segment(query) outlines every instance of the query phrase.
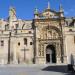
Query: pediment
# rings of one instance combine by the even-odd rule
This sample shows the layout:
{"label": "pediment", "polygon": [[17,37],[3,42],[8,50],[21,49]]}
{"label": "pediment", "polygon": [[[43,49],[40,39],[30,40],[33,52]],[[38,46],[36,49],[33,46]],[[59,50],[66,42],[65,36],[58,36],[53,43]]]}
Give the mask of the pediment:
{"label": "pediment", "polygon": [[59,17],[59,13],[55,11],[48,9],[44,10],[41,14],[40,12],[39,18],[44,18],[42,19],[49,18],[58,18]]}

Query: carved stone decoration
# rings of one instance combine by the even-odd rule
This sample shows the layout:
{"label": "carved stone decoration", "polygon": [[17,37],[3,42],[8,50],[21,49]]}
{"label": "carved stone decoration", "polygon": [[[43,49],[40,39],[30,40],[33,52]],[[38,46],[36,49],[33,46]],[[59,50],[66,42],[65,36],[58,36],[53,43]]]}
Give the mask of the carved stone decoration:
{"label": "carved stone decoration", "polygon": [[50,28],[48,29],[42,29],[40,32],[43,34],[39,34],[42,36],[42,39],[59,39],[60,35],[58,31],[54,29]]}
{"label": "carved stone decoration", "polygon": [[15,8],[11,7],[10,6],[9,15],[9,20],[12,21],[16,21],[17,19],[16,15],[16,11]]}
{"label": "carved stone decoration", "polygon": [[41,55],[41,45],[39,43],[39,50],[38,53],[40,57]]}
{"label": "carved stone decoration", "polygon": [[12,7],[11,7],[9,12],[9,16],[14,17],[12,16],[16,16],[16,12],[14,8]]}
{"label": "carved stone decoration", "polygon": [[42,47],[41,51],[41,55],[44,56],[44,47],[45,46],[41,45],[41,49]]}
{"label": "carved stone decoration", "polygon": [[[38,52],[38,58],[39,62],[46,63],[46,46],[49,45],[53,45],[55,48],[55,53],[56,51],[55,58],[56,56],[55,60],[56,58],[56,63],[60,63],[61,61],[61,46],[60,48],[61,38],[60,40],[61,33],[60,29],[54,26],[48,26],[50,25],[46,26],[43,26],[37,30],[37,35],[38,33],[37,37],[39,40],[38,39],[39,44],[38,45],[38,50],[37,48]],[[40,27],[39,25],[38,27]],[[44,61],[43,62],[43,60],[44,60]]]}

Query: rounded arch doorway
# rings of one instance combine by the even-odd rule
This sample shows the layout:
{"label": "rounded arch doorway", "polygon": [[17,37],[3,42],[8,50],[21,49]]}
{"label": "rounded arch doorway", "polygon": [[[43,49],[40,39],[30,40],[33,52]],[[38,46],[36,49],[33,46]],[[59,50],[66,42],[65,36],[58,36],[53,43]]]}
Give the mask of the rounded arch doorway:
{"label": "rounded arch doorway", "polygon": [[53,45],[47,45],[46,50],[46,63],[56,63],[56,53],[55,46]]}

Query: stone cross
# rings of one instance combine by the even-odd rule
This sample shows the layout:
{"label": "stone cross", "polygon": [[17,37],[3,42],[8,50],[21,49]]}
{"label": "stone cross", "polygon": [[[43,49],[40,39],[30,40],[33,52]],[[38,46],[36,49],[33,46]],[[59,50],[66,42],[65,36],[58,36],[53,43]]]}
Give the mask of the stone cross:
{"label": "stone cross", "polygon": [[26,50],[25,48],[21,50],[24,51],[24,62],[26,58],[26,53],[25,52],[29,50],[27,49]]}

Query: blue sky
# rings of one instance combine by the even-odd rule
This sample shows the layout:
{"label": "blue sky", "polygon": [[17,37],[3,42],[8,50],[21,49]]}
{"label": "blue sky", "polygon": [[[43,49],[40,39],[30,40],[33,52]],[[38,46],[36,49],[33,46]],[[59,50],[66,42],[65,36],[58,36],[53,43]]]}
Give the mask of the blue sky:
{"label": "blue sky", "polygon": [[51,3],[50,4],[51,9],[57,10],[58,12],[59,8],[59,4],[61,3],[64,9],[65,16],[70,17],[71,17],[75,16],[75,0],[4,0],[0,0],[0,18],[2,18],[6,19],[8,16],[9,7],[12,6],[14,6],[16,10],[17,16],[18,18],[25,19],[32,19],[34,16],[34,8],[35,10],[36,6],[41,13],[46,7],[47,9],[47,5],[48,1]]}

